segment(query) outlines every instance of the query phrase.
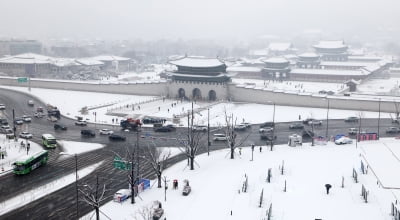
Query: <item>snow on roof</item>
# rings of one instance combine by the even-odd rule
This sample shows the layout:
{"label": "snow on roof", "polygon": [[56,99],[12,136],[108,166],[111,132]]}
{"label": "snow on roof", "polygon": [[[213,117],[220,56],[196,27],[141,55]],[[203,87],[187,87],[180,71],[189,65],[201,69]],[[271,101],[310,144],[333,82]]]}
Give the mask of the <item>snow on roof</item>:
{"label": "snow on roof", "polygon": [[61,58],[56,58],[58,59],[54,59],[51,63],[52,64],[59,67],[76,66],[80,66],[81,64],[77,62],[76,61],[75,59]]}
{"label": "snow on roof", "polygon": [[26,53],[22,54],[17,54],[19,55],[5,57],[0,59],[0,63],[4,63],[23,64],[42,64],[51,63],[51,62],[54,58],[41,55],[32,53]]}
{"label": "snow on roof", "polygon": [[357,80],[351,79],[352,80],[348,80],[343,83],[345,84],[352,83],[358,85],[361,83],[361,80]]}
{"label": "snow on roof", "polygon": [[80,64],[88,66],[97,65],[103,65],[105,64],[101,61],[90,58],[79,58],[81,59],[77,59],[76,62],[80,63]]}
{"label": "snow on roof", "polygon": [[343,40],[337,40],[335,41],[319,41],[319,43],[313,46],[316,48],[332,49],[345,48],[348,46],[346,45],[345,44]]}
{"label": "snow on roof", "polygon": [[130,60],[130,58],[122,57],[111,55],[102,55],[93,57],[90,58],[96,60],[101,61],[126,61]]}
{"label": "snow on roof", "polygon": [[272,57],[274,58],[270,58],[262,61],[266,62],[264,63],[286,63],[290,62],[286,59],[282,57]]}
{"label": "snow on roof", "polygon": [[291,49],[292,48],[292,44],[287,42],[277,42],[273,43],[270,43],[268,47],[269,50],[272,51],[286,51]]}
{"label": "snow on roof", "polygon": [[249,55],[254,56],[266,56],[268,55],[268,51],[265,49],[258,49],[256,50],[251,50],[249,51]]}
{"label": "snow on roof", "polygon": [[216,67],[221,66],[226,64],[219,59],[217,58],[193,57],[193,56],[190,57],[186,57],[176,60],[170,60],[168,63],[178,66],[195,67]]}
{"label": "snow on roof", "polygon": [[292,69],[290,73],[293,74],[304,74],[323,75],[329,75],[348,76],[364,76],[369,74],[370,72],[367,71],[362,69],[356,70],[344,70],[324,69],[305,69],[295,68],[297,69]]}
{"label": "snow on roof", "polygon": [[372,65],[375,63],[361,62],[348,62],[332,61],[322,61],[320,65],[323,66],[338,66],[355,67],[363,67],[368,66],[372,64]]}

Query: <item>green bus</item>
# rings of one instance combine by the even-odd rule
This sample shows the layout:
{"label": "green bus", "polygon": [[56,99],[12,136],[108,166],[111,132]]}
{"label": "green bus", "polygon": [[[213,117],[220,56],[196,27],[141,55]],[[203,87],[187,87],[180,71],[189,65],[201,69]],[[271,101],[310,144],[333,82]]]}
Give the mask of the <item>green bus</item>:
{"label": "green bus", "polygon": [[30,173],[30,172],[39,167],[46,164],[48,160],[48,152],[47,150],[43,150],[39,152],[38,152],[31,156],[27,155],[19,159],[13,163],[14,166],[13,173],[18,175],[22,175]]}
{"label": "green bus", "polygon": [[57,144],[56,138],[53,135],[49,134],[43,134],[42,137],[42,142],[43,146],[45,146],[47,148],[56,148]]}

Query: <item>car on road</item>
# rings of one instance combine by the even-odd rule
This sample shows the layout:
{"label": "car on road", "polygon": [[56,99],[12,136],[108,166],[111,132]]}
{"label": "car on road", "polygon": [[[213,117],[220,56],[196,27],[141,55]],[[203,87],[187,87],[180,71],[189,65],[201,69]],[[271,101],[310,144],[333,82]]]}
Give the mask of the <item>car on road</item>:
{"label": "car on road", "polygon": [[348,131],[349,136],[350,135],[354,135],[358,133],[359,129],[357,128],[349,128]]}
{"label": "car on road", "polygon": [[108,140],[119,141],[125,141],[126,139],[126,137],[120,135],[114,134],[110,134],[108,138],[110,139]]}
{"label": "car on road", "polygon": [[272,122],[265,122],[261,124],[260,123],[260,128],[269,127],[274,127],[274,124],[276,123]]}
{"label": "car on road", "polygon": [[34,105],[34,101],[32,100],[28,100],[28,106],[29,106],[33,107]]}
{"label": "car on road", "polygon": [[8,122],[6,118],[0,118],[0,125],[8,125]]}
{"label": "car on road", "polygon": [[269,141],[276,140],[277,138],[277,136],[275,135],[270,134],[266,133],[262,133],[260,136],[261,141],[262,140],[265,140]]}
{"label": "car on road", "polygon": [[15,118],[14,121],[15,124],[18,125],[22,125],[23,124],[23,120],[20,118]]}
{"label": "car on road", "polygon": [[67,130],[67,126],[66,126],[62,124],[57,123],[55,124],[54,125],[54,129],[57,130]]}
{"label": "car on road", "polygon": [[0,128],[3,129],[10,129],[10,127],[7,123],[7,125],[1,125]]}
{"label": "car on road", "polygon": [[348,137],[344,136],[341,137],[336,140],[335,139],[335,144],[339,145],[344,144],[349,144],[353,143],[353,140]]}
{"label": "car on road", "polygon": [[24,115],[23,114],[22,119],[24,122],[31,122],[31,120],[32,120],[30,116]]}
{"label": "car on road", "polygon": [[386,129],[386,133],[391,134],[399,133],[400,131],[400,129],[397,127],[390,127]]}
{"label": "car on road", "polygon": [[30,139],[34,136],[32,134],[26,131],[24,131],[20,133],[19,136],[21,138]]}
{"label": "car on road", "polygon": [[12,129],[7,125],[4,125],[0,127],[0,133],[4,134],[8,134],[13,133]]}
{"label": "car on road", "polygon": [[225,134],[214,134],[213,141],[227,141],[227,138]]}
{"label": "car on road", "polygon": [[100,135],[109,135],[113,134],[113,131],[109,129],[101,129],[99,132]]}
{"label": "car on road", "polygon": [[144,117],[142,120],[143,123],[146,124],[162,123],[163,123],[164,120],[161,118],[160,118]]}
{"label": "car on road", "polygon": [[273,132],[274,128],[272,127],[263,127],[265,128],[260,128],[259,131],[259,133],[269,133]]}
{"label": "car on road", "polygon": [[305,138],[310,137],[311,138],[315,136],[313,135],[315,135],[313,131],[309,130],[303,130],[302,133],[302,137]]}
{"label": "car on road", "polygon": [[348,117],[343,120],[346,122],[358,122],[359,118],[354,116],[350,116],[352,117]]}
{"label": "car on road", "polygon": [[44,113],[40,112],[35,112],[33,115],[34,117],[39,118],[43,118],[44,117]]}
{"label": "car on road", "polygon": [[197,125],[193,126],[192,130],[195,131],[206,132],[208,129],[208,127],[203,125]]}
{"label": "car on road", "polygon": [[95,132],[94,130],[84,129],[86,130],[81,130],[81,135],[85,137],[95,137]]}
{"label": "car on road", "polygon": [[77,120],[79,121],[75,121],[75,125],[80,126],[87,126],[87,122],[83,120]]}
{"label": "car on road", "polygon": [[156,132],[168,132],[175,131],[176,129],[176,127],[174,125],[170,124],[169,125],[165,125],[160,127],[157,127],[153,130]]}
{"label": "car on road", "polygon": [[54,116],[50,116],[46,119],[49,121],[53,122],[57,122],[58,119]]}
{"label": "car on road", "polygon": [[4,104],[0,104],[0,110],[5,110],[6,108]]}
{"label": "car on road", "polygon": [[302,123],[306,125],[322,125],[322,121],[311,118],[308,118],[302,121]]}
{"label": "car on road", "polygon": [[246,128],[250,128],[251,127],[251,123],[245,122],[238,124],[240,125],[244,125]]}
{"label": "car on road", "polygon": [[304,127],[304,125],[300,123],[293,123],[295,124],[290,124],[289,127],[289,129],[303,129]]}
{"label": "car on road", "polygon": [[234,126],[234,130],[239,131],[244,131],[248,128],[246,126],[242,124],[239,124]]}
{"label": "car on road", "polygon": [[121,189],[119,190],[115,193],[113,197],[113,201],[118,202],[122,202],[128,199],[131,195],[131,190],[129,189]]}

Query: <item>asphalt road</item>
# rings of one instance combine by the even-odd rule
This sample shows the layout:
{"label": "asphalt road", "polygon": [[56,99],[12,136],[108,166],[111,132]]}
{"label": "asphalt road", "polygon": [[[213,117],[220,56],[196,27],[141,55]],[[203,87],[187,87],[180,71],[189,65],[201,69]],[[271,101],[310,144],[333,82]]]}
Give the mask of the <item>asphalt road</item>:
{"label": "asphalt road", "polygon": [[[104,196],[108,197],[104,202],[109,201],[111,197],[118,189],[127,187],[127,171],[121,171],[113,168],[112,163],[115,152],[124,156],[127,149],[134,149],[137,136],[136,132],[123,132],[117,126],[89,124],[87,128],[93,129],[108,128],[128,138],[125,142],[110,142],[106,136],[97,135],[93,138],[82,138],[80,134],[81,127],[74,125],[74,120],[62,117],[60,122],[68,127],[67,131],[54,132],[53,123],[43,118],[39,119],[33,117],[31,123],[17,127],[17,133],[23,130],[29,130],[34,136],[32,140],[40,145],[40,138],[42,133],[52,133],[56,138],[62,140],[98,143],[106,145],[102,149],[78,155],[78,167],[82,168],[101,161],[105,161],[97,170],[79,181],[79,187],[83,189],[84,185],[93,184],[97,175],[101,185],[106,184],[107,192]],[[50,151],[49,163],[25,176],[17,176],[10,173],[0,177],[0,203],[16,195],[37,187],[75,171],[75,158],[69,157],[60,159],[61,148]],[[8,213],[0,217],[2,219],[71,219],[76,217],[76,202],[75,185],[71,184],[40,199],[34,201],[23,207]],[[15,116],[32,115],[37,106],[46,106],[41,101],[26,94],[10,90],[0,89],[0,102],[7,107],[5,111],[0,111],[0,117],[5,117],[12,122],[12,109],[15,109]],[[140,155],[144,155],[144,146],[171,147],[180,146],[179,140],[185,139],[187,128],[179,128],[174,132],[161,133],[153,132],[152,128],[143,128],[139,135],[139,149]],[[238,131],[238,142],[244,141],[243,145],[265,145],[266,141],[261,139],[258,130],[260,125],[254,125],[244,131]],[[347,123],[342,120],[329,120],[328,135],[347,134],[347,129],[351,127],[358,127],[360,123]],[[288,136],[294,133],[301,133],[301,130],[289,130],[289,123],[277,123],[275,130],[276,139],[274,144],[285,144],[288,140]],[[361,124],[362,129],[371,132],[377,132],[378,119],[362,119]],[[145,160],[140,160],[140,173],[143,178],[154,178],[155,176],[149,165]],[[388,136],[384,129],[393,125],[389,119],[380,119],[380,131],[381,137]],[[326,120],[321,126],[314,126],[315,135],[326,136]],[[79,201],[79,215],[81,216],[93,210],[82,201]],[[210,151],[227,147],[225,142],[211,141]],[[207,131],[202,136],[202,147],[198,153],[207,152]],[[169,159],[167,167],[186,158],[181,155]],[[210,137],[215,133],[223,133],[223,131],[212,127]],[[35,107],[28,107],[27,102],[31,99],[35,101]],[[311,139],[304,139],[304,141],[311,141]],[[390,134],[389,136],[394,136],[397,134]]]}

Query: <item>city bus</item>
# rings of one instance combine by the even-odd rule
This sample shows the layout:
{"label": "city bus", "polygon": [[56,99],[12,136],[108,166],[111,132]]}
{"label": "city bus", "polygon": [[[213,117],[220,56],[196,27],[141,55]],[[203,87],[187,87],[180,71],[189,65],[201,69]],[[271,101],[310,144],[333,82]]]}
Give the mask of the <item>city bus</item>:
{"label": "city bus", "polygon": [[13,173],[18,175],[22,175],[30,173],[30,172],[39,167],[46,164],[48,160],[48,152],[47,150],[43,150],[38,152],[33,155],[24,155],[26,156],[20,158],[12,164],[14,165]]}
{"label": "city bus", "polygon": [[45,146],[47,148],[56,148],[57,144],[56,138],[53,135],[49,134],[43,134],[42,137],[42,142],[43,146]]}

